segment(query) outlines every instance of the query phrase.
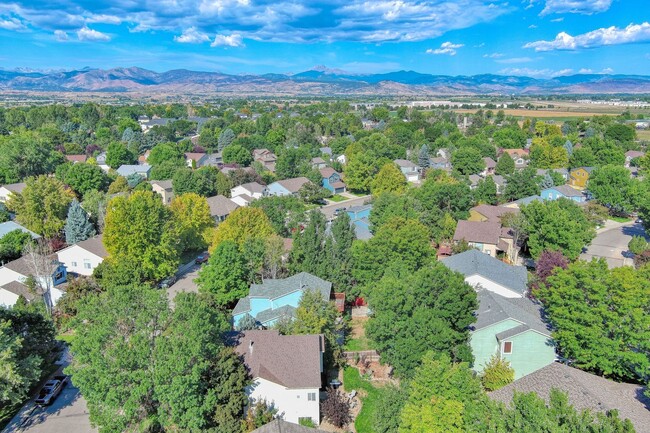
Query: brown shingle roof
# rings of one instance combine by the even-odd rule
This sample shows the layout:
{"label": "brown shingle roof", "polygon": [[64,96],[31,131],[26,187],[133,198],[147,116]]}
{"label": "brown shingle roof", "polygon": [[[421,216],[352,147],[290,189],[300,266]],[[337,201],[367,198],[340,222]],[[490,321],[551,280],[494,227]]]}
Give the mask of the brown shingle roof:
{"label": "brown shingle roof", "polygon": [[71,162],[82,162],[80,163],[86,162],[87,158],[88,158],[87,155],[81,154],[75,154],[73,155],[66,155],[66,159]]}
{"label": "brown shingle roof", "polygon": [[25,257],[21,257],[17,259],[4,264],[6,265],[3,266],[24,276],[27,276],[33,274],[32,268]]}
{"label": "brown shingle roof", "polygon": [[524,377],[498,390],[487,394],[494,400],[511,403],[514,392],[534,392],[549,402],[551,388],[557,388],[568,393],[569,402],[579,410],[586,409],[601,411],[616,409],[622,419],[628,418],[634,425],[637,432],[646,432],[650,423],[650,399],[643,396],[643,386],[633,384],[619,383],[558,363],[553,363]]}
{"label": "brown shingle roof", "polygon": [[299,191],[302,186],[311,181],[305,177],[298,177],[294,178],[277,181],[277,182],[291,193],[295,193]]}
{"label": "brown shingle roof", "polygon": [[257,429],[252,431],[251,433],[323,433],[324,431],[309,427],[307,427],[285,421],[281,419],[275,419],[269,423]]}
{"label": "brown shingle roof", "polygon": [[508,208],[500,206],[496,206],[484,204],[481,204],[470,209],[480,214],[486,218],[488,222],[495,222],[500,223],[502,217],[508,213],[517,214],[521,211],[516,208]]}
{"label": "brown shingle roof", "polygon": [[103,258],[107,258],[108,254],[103,244],[103,235],[99,235],[80,242],[76,244],[76,245],[93,254],[97,256]]}
{"label": "brown shingle roof", "polygon": [[206,156],[206,153],[185,153],[185,155],[186,159],[190,159],[196,162],[198,162],[202,158]]}
{"label": "brown shingle roof", "polygon": [[496,163],[492,158],[488,157],[484,157],[483,159],[486,165],[486,168],[489,169],[494,168],[496,167]]}
{"label": "brown shingle roof", "polygon": [[30,301],[34,299],[35,295],[29,291],[29,288],[25,285],[17,281],[13,281],[5,284],[0,287],[14,294],[19,296],[23,296],[26,300]]}
{"label": "brown shingle roof", "polygon": [[498,244],[501,233],[501,224],[493,222],[459,221],[454,235],[453,240],[458,241],[463,239],[468,242],[472,242],[496,245]]}
{"label": "brown shingle roof", "polygon": [[254,330],[244,332],[240,334],[236,349],[237,353],[244,357],[244,362],[253,378],[259,377],[290,388],[321,388],[321,355],[324,350],[324,340],[323,335],[282,335],[276,330]]}
{"label": "brown shingle roof", "polygon": [[330,167],[326,167],[319,170],[322,177],[324,178],[328,178],[334,174],[338,172],[332,168]]}
{"label": "brown shingle roof", "polygon": [[238,205],[228,198],[222,195],[218,195],[211,197],[207,198],[208,205],[210,209],[211,216],[216,217],[223,217],[228,215],[240,206]]}

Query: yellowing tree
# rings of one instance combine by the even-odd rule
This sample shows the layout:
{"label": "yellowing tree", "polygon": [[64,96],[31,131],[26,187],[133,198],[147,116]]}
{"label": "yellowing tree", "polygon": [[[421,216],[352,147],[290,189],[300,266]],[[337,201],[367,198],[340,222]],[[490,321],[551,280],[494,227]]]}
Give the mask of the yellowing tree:
{"label": "yellowing tree", "polygon": [[265,239],[269,236],[274,233],[269,219],[262,209],[249,207],[240,207],[230,214],[225,221],[219,224],[212,239],[210,250],[214,251],[219,244],[226,240],[231,240],[241,247],[247,240],[256,238]]}
{"label": "yellowing tree", "polygon": [[406,179],[397,166],[392,162],[384,165],[375,176],[371,183],[371,192],[375,196],[385,192],[402,193],[406,191],[407,186]]}
{"label": "yellowing tree", "polygon": [[179,239],[179,246],[182,251],[200,250],[205,249],[209,242],[210,230],[214,225],[214,221],[211,216],[209,207],[206,198],[194,193],[187,193],[174,197],[169,208],[172,214],[173,225]]}

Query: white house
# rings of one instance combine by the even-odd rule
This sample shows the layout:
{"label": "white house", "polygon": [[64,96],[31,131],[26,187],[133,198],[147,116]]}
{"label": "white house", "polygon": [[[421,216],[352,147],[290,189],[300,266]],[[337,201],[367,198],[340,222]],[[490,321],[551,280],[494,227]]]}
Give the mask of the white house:
{"label": "white house", "polygon": [[[236,202],[237,202],[236,197],[241,196],[247,196],[253,199],[258,199],[264,196],[266,192],[266,187],[256,182],[250,182],[235,187],[231,189],[231,199]],[[237,203],[242,207],[248,204]],[[247,201],[247,203],[251,201]]]}
{"label": "white house", "polygon": [[8,201],[10,195],[14,193],[21,194],[24,189],[27,183],[16,183],[14,184],[8,184],[0,186],[0,202],[4,203]]}
{"label": "white house", "polygon": [[198,168],[203,166],[208,159],[208,155],[205,153],[185,153],[186,163],[188,167],[193,168]]}
{"label": "white house", "polygon": [[[22,257],[18,259],[7,263],[0,268],[0,286],[3,290],[0,290],[0,305],[2,305],[10,307],[14,305],[20,295],[24,295],[28,301],[32,299],[25,295],[26,288],[25,283],[30,275],[34,274],[33,269],[27,257]],[[55,305],[59,298],[63,295],[63,291],[55,287],[67,280],[67,272],[65,266],[59,264],[52,276],[48,277],[50,280],[52,303]],[[56,256],[52,255],[51,260],[57,261]]]}
{"label": "white house", "polygon": [[153,191],[160,195],[164,204],[170,204],[174,196],[173,189],[172,180],[155,180],[150,182]]}
{"label": "white house", "polygon": [[282,414],[285,421],[297,424],[303,419],[310,419],[316,424],[320,422],[319,391],[321,384],[321,374],[323,370],[323,358],[325,343],[323,335],[282,335],[276,330],[254,330],[241,333],[236,346],[237,353],[244,358],[244,362],[253,379],[252,384],[245,389],[251,402],[265,400]]}
{"label": "white house", "polygon": [[408,182],[414,183],[419,181],[419,167],[411,161],[402,159],[398,159],[394,161]]}
{"label": "white house", "polygon": [[94,237],[70,246],[58,252],[58,259],[66,268],[68,273],[74,273],[80,275],[88,276],[92,275],[94,270],[108,255],[104,247],[102,240],[102,235]]}
{"label": "white house", "polygon": [[268,186],[267,193],[269,195],[275,196],[296,195],[302,187],[304,185],[310,182],[306,177],[300,177],[294,178],[281,180],[274,182]]}

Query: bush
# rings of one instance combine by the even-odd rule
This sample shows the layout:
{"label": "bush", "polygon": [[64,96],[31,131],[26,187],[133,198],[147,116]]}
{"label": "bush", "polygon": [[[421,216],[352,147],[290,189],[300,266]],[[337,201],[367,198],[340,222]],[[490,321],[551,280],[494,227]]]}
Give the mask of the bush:
{"label": "bush", "polygon": [[508,361],[497,355],[493,355],[488,362],[480,376],[483,387],[487,391],[494,391],[503,387],[514,381],[514,370]]}
{"label": "bush", "polygon": [[341,428],[351,422],[350,405],[344,395],[330,386],[327,390],[327,398],[321,404],[321,410],[323,414],[323,417],[335,426]]}
{"label": "bush", "polygon": [[650,246],[643,236],[633,236],[628,245],[629,251],[636,255],[639,255],[645,251],[649,249]]}

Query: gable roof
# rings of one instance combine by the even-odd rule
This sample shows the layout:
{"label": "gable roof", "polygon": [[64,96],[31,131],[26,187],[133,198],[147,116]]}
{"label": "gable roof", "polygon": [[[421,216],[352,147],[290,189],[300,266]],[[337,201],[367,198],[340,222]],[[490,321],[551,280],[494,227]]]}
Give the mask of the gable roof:
{"label": "gable roof", "polygon": [[308,427],[307,427],[285,421],[279,418],[277,418],[269,423],[252,431],[251,433],[321,433],[325,431]]}
{"label": "gable roof", "polygon": [[643,157],[645,154],[645,152],[633,150],[630,150],[625,153],[625,156],[632,159],[632,158]]}
{"label": "gable roof", "polygon": [[264,193],[264,192],[266,188],[265,186],[260,184],[257,182],[251,182],[240,185],[239,186],[253,193],[260,193],[260,194]]}
{"label": "gable roof", "polygon": [[206,153],[202,153],[188,152],[189,153],[185,153],[185,158],[188,159],[192,160],[196,162],[200,161],[203,158],[207,156],[207,154]]}
{"label": "gable roof", "polygon": [[210,210],[211,216],[216,217],[224,217],[228,215],[240,206],[228,198],[222,195],[218,195],[216,196],[209,197],[206,199]]}
{"label": "gable roof", "polygon": [[150,182],[151,185],[155,185],[154,184],[159,186],[163,189],[167,191],[171,190],[173,189],[172,180],[155,180]]}
{"label": "gable roof", "polygon": [[509,213],[513,214],[517,214],[521,211],[516,208],[509,208],[500,206],[496,206],[484,204],[480,204],[470,209],[486,217],[488,222],[493,222],[500,223],[502,217]]}
{"label": "gable roof", "polygon": [[531,203],[535,201],[543,201],[543,199],[538,195],[532,195],[534,196],[530,196],[522,198],[513,202],[519,205],[526,205]]}
{"label": "gable roof", "polygon": [[465,240],[469,242],[483,243],[488,244],[497,245],[501,234],[501,224],[498,222],[486,222],[466,221],[462,220],[458,222],[453,239],[455,241]]}
{"label": "gable roof", "polygon": [[282,335],[276,330],[253,330],[240,333],[237,339],[236,352],[243,357],[245,364],[253,378],[262,378],[289,388],[321,388],[321,355],[324,351],[325,343],[323,335]]}
{"label": "gable roof", "polygon": [[487,170],[488,169],[495,168],[496,166],[496,161],[489,157],[484,157],[483,160],[485,162]]}
{"label": "gable roof", "polygon": [[329,178],[334,174],[338,174],[338,172],[331,167],[326,167],[319,170],[320,173],[323,178]]}
{"label": "gable roof", "polygon": [[15,260],[5,263],[4,267],[13,271],[21,275],[26,276],[33,274],[33,271],[26,258],[24,256]]}
{"label": "gable roof", "polygon": [[147,164],[142,164],[140,165],[123,165],[118,168],[117,171],[118,174],[124,177],[127,177],[132,174],[136,173],[141,174],[141,173],[148,174],[151,169],[151,166]]}
{"label": "gable roof", "polygon": [[552,189],[562,194],[563,196],[568,197],[583,197],[583,196],[582,192],[568,185],[561,185],[559,186],[554,186],[547,189]]}
{"label": "gable roof", "polygon": [[486,289],[481,289],[477,291],[477,296],[479,303],[479,307],[476,313],[477,321],[472,327],[473,330],[479,330],[511,318],[523,324],[497,334],[497,338],[504,339],[529,329],[535,330],[545,335],[550,336],[550,331],[547,324],[542,319],[542,310],[541,305],[528,298],[507,298]]}
{"label": "gable roof", "polygon": [[26,183],[22,182],[21,183],[7,184],[1,186],[11,192],[21,194],[25,187],[26,187]]}
{"label": "gable roof", "polygon": [[103,258],[107,258],[108,254],[103,244],[103,236],[101,233],[100,235],[93,237],[77,243],[75,245],[97,256]]}
{"label": "gable roof", "polygon": [[0,224],[0,238],[1,238],[10,232],[17,230],[20,230],[31,235],[33,239],[37,239],[41,237],[37,234],[31,231],[19,224],[13,221],[7,221]]}
{"label": "gable roof", "polygon": [[22,283],[18,281],[12,281],[0,286],[0,288],[7,290],[9,292],[14,294],[18,296],[23,296],[26,300],[30,301],[34,299],[35,295],[31,292],[27,286]]}
{"label": "gable roof", "polygon": [[88,158],[87,155],[83,154],[74,154],[72,155],[66,155],[67,162],[68,161],[75,163],[73,162],[82,162],[80,163],[86,162]]}
{"label": "gable roof", "polygon": [[519,379],[496,391],[488,393],[491,399],[509,404],[512,400],[514,392],[534,392],[549,402],[551,388],[558,388],[568,394],[569,403],[579,410],[588,409],[601,412],[616,409],[622,419],[629,419],[638,432],[646,431],[650,423],[650,398],[643,396],[643,386],[634,384],[618,383],[577,369],[563,364],[555,362]]}
{"label": "gable roof", "polygon": [[587,172],[587,173],[591,173],[593,171],[594,167],[577,167],[570,171],[571,175],[572,174],[577,171],[579,170],[583,170]]}
{"label": "gable roof", "polygon": [[396,164],[401,168],[417,168],[418,166],[416,164],[409,160],[401,159],[398,159],[394,160],[395,165]]}
{"label": "gable roof", "polygon": [[473,249],[443,259],[442,263],[450,269],[466,276],[465,277],[478,274],[515,292],[523,295],[527,290],[527,285],[528,277],[526,268],[522,266],[512,266],[477,250]]}
{"label": "gable roof", "polygon": [[304,177],[296,177],[298,178],[293,178],[277,181],[276,183],[280,185],[290,192],[294,193],[298,192],[303,185],[310,182],[308,178]]}

